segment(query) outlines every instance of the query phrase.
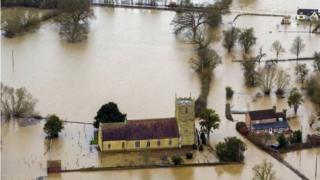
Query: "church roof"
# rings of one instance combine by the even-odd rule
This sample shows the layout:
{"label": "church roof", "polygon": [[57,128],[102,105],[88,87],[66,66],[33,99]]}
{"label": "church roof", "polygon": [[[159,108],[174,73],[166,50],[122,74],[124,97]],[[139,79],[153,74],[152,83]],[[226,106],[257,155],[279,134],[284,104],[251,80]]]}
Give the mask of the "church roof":
{"label": "church roof", "polygon": [[103,141],[126,140],[138,140],[155,139],[174,138],[178,138],[179,136],[178,126],[175,118],[162,118],[158,119],[153,119],[133,120],[129,120],[125,123],[101,123]]}

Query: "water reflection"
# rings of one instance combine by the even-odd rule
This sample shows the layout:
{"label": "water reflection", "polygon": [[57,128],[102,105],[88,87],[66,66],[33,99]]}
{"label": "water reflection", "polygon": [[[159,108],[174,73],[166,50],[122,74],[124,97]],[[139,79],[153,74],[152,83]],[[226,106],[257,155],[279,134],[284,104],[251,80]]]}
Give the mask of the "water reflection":
{"label": "water reflection", "polygon": [[226,174],[230,175],[234,177],[237,177],[241,175],[244,167],[243,165],[229,165],[227,168],[223,166],[218,166],[214,168],[215,172],[217,173],[218,177],[223,177],[224,174]]}

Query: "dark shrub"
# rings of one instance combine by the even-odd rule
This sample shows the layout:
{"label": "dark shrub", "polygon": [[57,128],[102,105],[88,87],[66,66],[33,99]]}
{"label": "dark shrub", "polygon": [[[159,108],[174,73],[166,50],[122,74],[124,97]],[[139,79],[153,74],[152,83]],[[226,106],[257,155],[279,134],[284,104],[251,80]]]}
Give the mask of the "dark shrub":
{"label": "dark shrub", "polygon": [[206,144],[206,137],[204,133],[202,131],[200,135],[201,140],[201,144]]}
{"label": "dark shrub", "polygon": [[198,148],[199,147],[195,144],[193,144],[192,147],[193,150],[197,150]]}
{"label": "dark shrub", "polygon": [[183,159],[178,155],[173,155],[171,158],[171,159],[174,164],[175,165],[179,165],[183,163]]}
{"label": "dark shrub", "polygon": [[200,145],[199,147],[199,151],[203,151],[203,145]]}
{"label": "dark shrub", "polygon": [[285,136],[283,135],[285,134],[281,134],[277,139],[278,143],[279,143],[279,147],[282,148],[288,145],[288,142]]}
{"label": "dark shrub", "polygon": [[216,146],[216,154],[218,157],[220,161],[227,161],[238,162],[243,161],[244,157],[244,151],[246,150],[246,146],[241,140],[236,137],[229,137],[224,139],[224,142],[219,142]]}
{"label": "dark shrub", "polygon": [[171,8],[173,8],[177,7],[177,4],[174,2],[170,2],[167,6]]}
{"label": "dark shrub", "polygon": [[277,89],[276,92],[277,97],[281,98],[284,97],[285,91],[282,89]]}
{"label": "dark shrub", "polygon": [[249,130],[245,122],[237,122],[236,124],[236,128],[239,133],[246,136],[249,132]]}
{"label": "dark shrub", "polygon": [[231,87],[227,86],[225,89],[226,91],[226,95],[227,99],[233,98],[232,97],[234,93],[233,89]]}
{"label": "dark shrub", "polygon": [[228,103],[227,102],[225,109],[225,115],[227,119],[233,121],[233,119],[231,109],[231,105]]}
{"label": "dark shrub", "polygon": [[47,119],[43,129],[46,134],[47,134],[47,138],[50,139],[56,138],[58,137],[58,133],[65,127],[63,127],[63,123],[62,121],[58,116],[54,115],[50,115]]}
{"label": "dark shrub", "polygon": [[296,131],[295,130],[290,138],[290,142],[291,144],[296,143],[301,143],[302,141],[302,132],[299,130]]}
{"label": "dark shrub", "polygon": [[93,124],[95,128],[99,128],[99,124],[100,122],[103,123],[120,122],[124,122],[126,119],[126,115],[119,111],[117,104],[116,104],[112,102],[107,103],[109,104],[105,104],[102,106],[101,107],[97,113],[96,117],[95,115],[95,120]]}
{"label": "dark shrub", "polygon": [[193,157],[193,153],[192,152],[188,152],[186,155],[187,160],[188,159],[192,159]]}

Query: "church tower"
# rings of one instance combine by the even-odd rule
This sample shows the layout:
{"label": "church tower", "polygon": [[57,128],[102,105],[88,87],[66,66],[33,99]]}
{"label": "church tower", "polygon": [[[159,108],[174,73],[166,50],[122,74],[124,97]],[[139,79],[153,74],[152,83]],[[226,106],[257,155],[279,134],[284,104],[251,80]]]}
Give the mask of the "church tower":
{"label": "church tower", "polygon": [[193,98],[189,97],[185,98],[175,98],[175,115],[177,122],[179,130],[180,138],[180,145],[183,146],[187,146],[195,144],[195,102]]}

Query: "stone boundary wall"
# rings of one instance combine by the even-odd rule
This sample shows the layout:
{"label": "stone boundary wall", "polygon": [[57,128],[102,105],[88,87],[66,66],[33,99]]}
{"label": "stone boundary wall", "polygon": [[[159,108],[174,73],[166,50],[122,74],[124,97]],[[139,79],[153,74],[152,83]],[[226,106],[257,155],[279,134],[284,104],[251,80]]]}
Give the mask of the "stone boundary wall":
{"label": "stone boundary wall", "polygon": [[192,167],[198,167],[213,166],[232,165],[242,165],[245,163],[241,162],[218,162],[214,163],[195,163],[176,165],[171,164],[167,165],[149,165],[131,166],[124,166],[106,167],[93,167],[74,169],[63,169],[59,172],[61,173],[72,172],[79,172],[98,171],[107,171],[122,170],[126,170],[145,169],[166,168],[173,168]]}

